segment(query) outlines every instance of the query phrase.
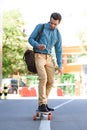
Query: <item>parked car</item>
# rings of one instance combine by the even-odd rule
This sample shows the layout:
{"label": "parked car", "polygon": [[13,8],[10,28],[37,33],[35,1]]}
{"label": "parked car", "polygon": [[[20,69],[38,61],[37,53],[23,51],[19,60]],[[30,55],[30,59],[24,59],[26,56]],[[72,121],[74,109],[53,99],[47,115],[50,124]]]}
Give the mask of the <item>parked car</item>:
{"label": "parked car", "polygon": [[1,86],[3,90],[5,83],[8,87],[8,93],[11,94],[17,94],[18,90],[18,84],[19,84],[19,89],[23,87],[27,87],[25,83],[21,80],[19,80],[19,83],[18,83],[18,79],[10,78],[6,78],[2,79],[2,86]]}

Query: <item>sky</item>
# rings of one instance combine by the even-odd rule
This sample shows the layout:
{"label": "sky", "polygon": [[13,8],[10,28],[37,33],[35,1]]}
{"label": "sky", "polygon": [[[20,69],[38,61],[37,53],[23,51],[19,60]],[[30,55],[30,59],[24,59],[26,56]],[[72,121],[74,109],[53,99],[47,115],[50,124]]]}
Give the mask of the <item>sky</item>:
{"label": "sky", "polygon": [[63,44],[66,45],[80,44],[78,37],[77,39],[77,34],[86,24],[84,19],[83,16],[84,11],[87,11],[86,0],[4,0],[0,0],[0,4],[2,8],[1,10],[2,12],[8,10],[15,9],[19,9],[22,14],[24,21],[26,21],[26,29],[29,36],[30,34],[33,30],[36,25],[36,24],[40,23],[44,23],[49,22],[49,20],[51,13],[55,12],[59,12],[62,16],[62,20],[58,27],[61,33],[63,41]]}

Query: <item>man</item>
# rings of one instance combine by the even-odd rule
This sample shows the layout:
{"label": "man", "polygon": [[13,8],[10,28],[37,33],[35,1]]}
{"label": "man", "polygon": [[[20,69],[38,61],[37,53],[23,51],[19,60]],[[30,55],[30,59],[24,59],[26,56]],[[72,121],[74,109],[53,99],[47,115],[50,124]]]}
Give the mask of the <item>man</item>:
{"label": "man", "polygon": [[57,27],[59,24],[62,18],[60,14],[55,12],[51,14],[50,18],[50,22],[44,24],[44,28],[40,38],[37,42],[36,38],[41,30],[43,24],[39,24],[37,25],[32,33],[29,38],[28,41],[33,47],[35,54],[35,62],[39,78],[39,86],[38,91],[39,95],[38,102],[38,107],[39,111],[46,112],[50,111],[54,111],[54,109],[49,107],[48,106],[47,101],[48,97],[53,85],[54,81],[54,74],[55,76],[54,70],[54,66],[52,60],[51,54],[53,46],[54,46],[55,50],[56,57],[58,66],[58,73],[62,74],[62,41],[60,33]]}

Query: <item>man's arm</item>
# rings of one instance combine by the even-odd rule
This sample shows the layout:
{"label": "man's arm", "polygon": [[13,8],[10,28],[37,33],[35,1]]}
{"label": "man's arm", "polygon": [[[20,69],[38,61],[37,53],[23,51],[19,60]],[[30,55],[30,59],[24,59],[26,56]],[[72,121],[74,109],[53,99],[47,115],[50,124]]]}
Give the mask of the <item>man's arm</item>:
{"label": "man's arm", "polygon": [[59,72],[62,76],[62,39],[60,33],[58,31],[58,41],[55,45],[55,52],[58,66],[58,74]]}
{"label": "man's arm", "polygon": [[39,32],[41,27],[40,24],[38,24],[33,31],[28,39],[28,41],[33,47],[34,48],[38,48],[38,41],[37,43],[36,38]]}
{"label": "man's arm", "polygon": [[[44,45],[39,43],[36,41],[36,38],[40,34],[40,31],[43,31],[41,30],[42,29],[42,25],[41,24],[38,24],[30,36],[28,40],[28,42],[33,46],[33,48],[36,48],[40,50],[44,50],[46,47]],[[43,33],[41,32],[41,33]]]}

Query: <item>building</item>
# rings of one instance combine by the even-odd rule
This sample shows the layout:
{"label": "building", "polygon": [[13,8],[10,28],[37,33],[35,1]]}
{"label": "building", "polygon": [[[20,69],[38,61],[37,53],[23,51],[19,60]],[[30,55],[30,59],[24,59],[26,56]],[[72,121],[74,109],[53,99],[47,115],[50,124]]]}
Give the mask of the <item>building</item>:
{"label": "building", "polygon": [[85,49],[81,46],[63,46],[63,72],[64,74],[69,73],[73,73],[75,76],[75,95],[80,95],[81,93],[81,89],[82,87],[86,89],[87,87],[87,57],[86,57],[82,55],[86,54]]}

